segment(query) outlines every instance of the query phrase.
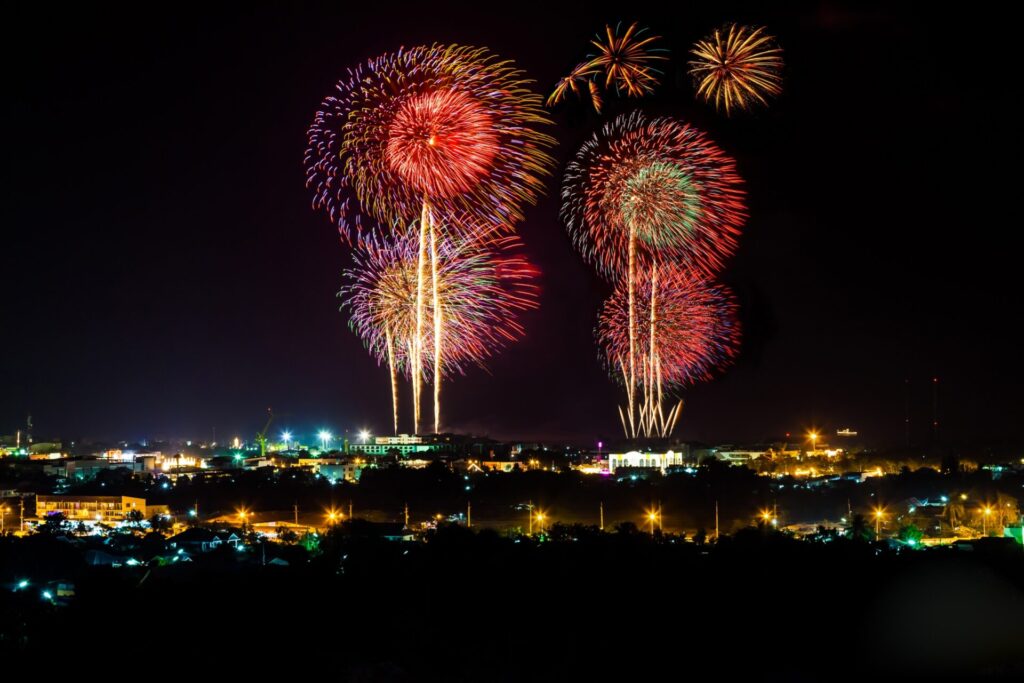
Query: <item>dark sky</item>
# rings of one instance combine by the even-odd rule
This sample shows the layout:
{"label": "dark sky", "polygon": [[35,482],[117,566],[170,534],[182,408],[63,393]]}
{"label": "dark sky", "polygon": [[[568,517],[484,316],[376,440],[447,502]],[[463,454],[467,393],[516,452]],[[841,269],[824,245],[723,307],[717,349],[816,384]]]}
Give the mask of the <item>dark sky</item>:
{"label": "dark sky", "polygon": [[[654,3],[484,3],[468,12],[463,3],[335,3],[272,7],[173,4],[162,13],[17,2],[3,9],[3,259],[0,433],[13,433],[31,412],[39,435],[81,437],[252,436],[270,405],[293,430],[387,428],[391,412],[387,379],[349,331],[335,295],[349,255],[323,214],[311,212],[302,166],[306,129],[320,101],[349,66],[393,48],[437,41],[485,45],[527,70],[544,92],[586,52],[586,39],[607,22],[639,20],[664,37],[673,54],[663,85],[654,99],[610,101],[606,116],[638,107],[691,120],[734,156],[747,183],[751,216],[738,252],[722,276],[739,294],[746,335],[739,362],[720,379],[688,390],[679,435],[704,441],[753,440],[811,426],[856,428],[873,444],[902,444],[905,397],[909,394],[914,441],[925,441],[931,416],[931,377],[940,376],[940,437],[951,444],[1021,438],[1020,294],[1018,153],[1017,54],[1010,26],[982,4],[970,3],[946,15],[933,3],[895,9],[861,3]],[[600,369],[591,332],[607,286],[577,257],[558,218],[557,177],[520,229],[530,255],[542,270],[543,306],[525,317],[528,337],[480,371],[446,385],[446,419],[451,428],[503,437],[557,437],[588,441],[616,436],[619,390]],[[785,93],[768,109],[728,119],[694,101],[684,57],[690,43],[729,20],[767,25],[785,49]],[[556,109],[559,169],[601,119],[578,102]]]}

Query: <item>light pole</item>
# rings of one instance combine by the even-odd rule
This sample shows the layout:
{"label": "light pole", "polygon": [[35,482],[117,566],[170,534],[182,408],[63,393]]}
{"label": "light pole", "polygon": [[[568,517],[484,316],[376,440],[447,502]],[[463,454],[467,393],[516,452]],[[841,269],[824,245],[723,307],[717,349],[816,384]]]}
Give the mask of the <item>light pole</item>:
{"label": "light pole", "polygon": [[329,443],[333,438],[330,432],[326,430],[322,430],[318,432],[318,437],[321,443],[321,450],[326,452]]}
{"label": "light pole", "polygon": [[985,506],[983,509],[983,536],[987,537],[987,521],[992,512],[991,506]]}
{"label": "light pole", "polygon": [[882,519],[884,515],[884,510],[880,507],[875,509],[874,513],[875,519],[875,524],[876,540],[878,539],[880,532],[880,524]]}
{"label": "light pole", "polygon": [[7,505],[3,505],[0,509],[0,535],[5,534],[5,520],[6,514],[10,511]]}
{"label": "light pole", "polygon": [[816,441],[818,437],[818,433],[815,431],[811,431],[808,435],[811,441],[812,445],[811,453],[813,456],[816,451]]}
{"label": "light pole", "polygon": [[651,509],[648,513],[647,517],[650,524],[650,530],[653,538],[655,531],[655,523],[658,518],[658,513],[656,509]]}

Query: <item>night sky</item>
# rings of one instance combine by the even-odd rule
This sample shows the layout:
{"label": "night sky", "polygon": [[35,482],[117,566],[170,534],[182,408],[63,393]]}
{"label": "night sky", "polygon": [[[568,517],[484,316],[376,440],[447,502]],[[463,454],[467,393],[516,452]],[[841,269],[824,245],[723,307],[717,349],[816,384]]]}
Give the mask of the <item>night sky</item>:
{"label": "night sky", "polygon": [[[1018,244],[1017,121],[1014,28],[975,2],[944,15],[936,4],[894,9],[860,3],[775,3],[770,7],[701,3],[541,3],[483,3],[471,13],[457,5],[337,2],[299,7],[167,6],[165,13],[24,3],[5,6],[3,26],[3,258],[0,435],[13,433],[31,412],[38,436],[76,437],[251,437],[272,405],[283,428],[389,429],[388,379],[349,330],[335,295],[349,254],[324,214],[311,210],[302,164],[306,130],[319,103],[349,66],[385,51],[434,41],[484,45],[524,68],[544,94],[587,52],[587,39],[609,22],[638,20],[663,37],[673,56],[655,98],[608,100],[602,117],[577,100],[555,109],[558,171],[519,231],[542,274],[542,308],[525,316],[526,338],[480,370],[446,384],[446,422],[451,429],[499,437],[562,438],[586,443],[619,435],[616,405],[622,394],[599,365],[592,334],[598,308],[610,289],[574,251],[558,216],[558,188],[565,161],[603,119],[636,108],[691,120],[736,159],[749,193],[750,217],[737,253],[721,276],[739,296],[746,338],[737,364],[717,380],[688,390],[678,436],[710,442],[755,440],[805,429],[852,427],[876,446],[904,443],[904,401],[909,397],[913,442],[929,441],[933,377],[939,377],[939,439],[948,446],[1021,440],[1020,285]],[[726,21],[766,25],[786,51],[784,93],[770,108],[726,118],[694,100],[684,61],[690,44]]]}

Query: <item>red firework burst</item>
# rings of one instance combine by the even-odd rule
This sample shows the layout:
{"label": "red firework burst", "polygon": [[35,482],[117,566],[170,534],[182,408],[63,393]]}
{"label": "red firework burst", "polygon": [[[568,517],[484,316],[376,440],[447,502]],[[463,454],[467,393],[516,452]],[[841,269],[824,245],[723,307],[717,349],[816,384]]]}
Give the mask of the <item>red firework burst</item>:
{"label": "red firework burst", "polygon": [[709,274],[719,270],[726,259],[735,250],[740,229],[746,217],[744,194],[734,161],[700,131],[686,123],[667,118],[650,119],[637,111],[609,122],[583,146],[567,168],[562,190],[562,216],[580,251],[606,275],[615,279],[626,270],[630,230],[636,236],[636,256],[643,263],[665,260],[677,261]]}
{"label": "red firework burst", "polygon": [[[656,269],[654,276],[645,270],[637,279],[636,332],[637,365],[644,375],[662,383],[667,388],[684,386],[711,378],[717,370],[731,363],[737,352],[740,335],[735,298],[726,287],[713,283],[678,266],[663,266]],[[627,284],[622,280],[605,304],[599,317],[597,336],[602,358],[611,373],[619,377],[629,362],[629,318]],[[655,321],[651,322],[652,299],[655,307]],[[653,348],[651,342],[651,329],[655,332]],[[651,357],[656,367],[651,371]]]}
{"label": "red firework burst", "polygon": [[543,98],[527,89],[529,82],[510,62],[498,60],[485,49],[436,45],[419,47],[383,55],[354,70],[348,80],[337,84],[338,94],[324,100],[308,132],[309,144],[306,155],[307,185],[314,191],[313,208],[324,209],[346,239],[377,225],[407,225],[418,218],[426,202],[441,220],[468,214],[471,224],[487,223],[509,228],[522,219],[521,206],[534,201],[543,192],[543,179],[554,163],[546,151],[555,141],[535,128],[550,122],[543,111]]}

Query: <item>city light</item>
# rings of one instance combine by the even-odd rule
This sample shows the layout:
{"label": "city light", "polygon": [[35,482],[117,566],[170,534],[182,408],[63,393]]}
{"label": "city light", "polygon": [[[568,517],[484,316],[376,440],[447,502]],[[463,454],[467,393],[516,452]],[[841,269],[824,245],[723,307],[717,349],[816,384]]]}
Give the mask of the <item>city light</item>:
{"label": "city light", "polygon": [[371,433],[366,430],[362,430],[358,432],[358,436],[360,443],[367,443],[371,437]]}
{"label": "city light", "polygon": [[880,526],[885,514],[885,511],[883,507],[876,507],[873,512],[875,519],[875,533],[877,539],[880,533]]}
{"label": "city light", "polygon": [[318,433],[318,438],[321,444],[321,450],[327,450],[330,442],[333,438],[332,434],[326,430],[320,430]]}
{"label": "city light", "polygon": [[337,508],[332,507],[327,509],[325,513],[325,517],[329,525],[333,526],[335,524],[343,518],[342,513]]}
{"label": "city light", "polygon": [[285,431],[281,433],[281,438],[285,445],[285,448],[288,449],[288,445],[292,440],[292,435],[290,431]]}

